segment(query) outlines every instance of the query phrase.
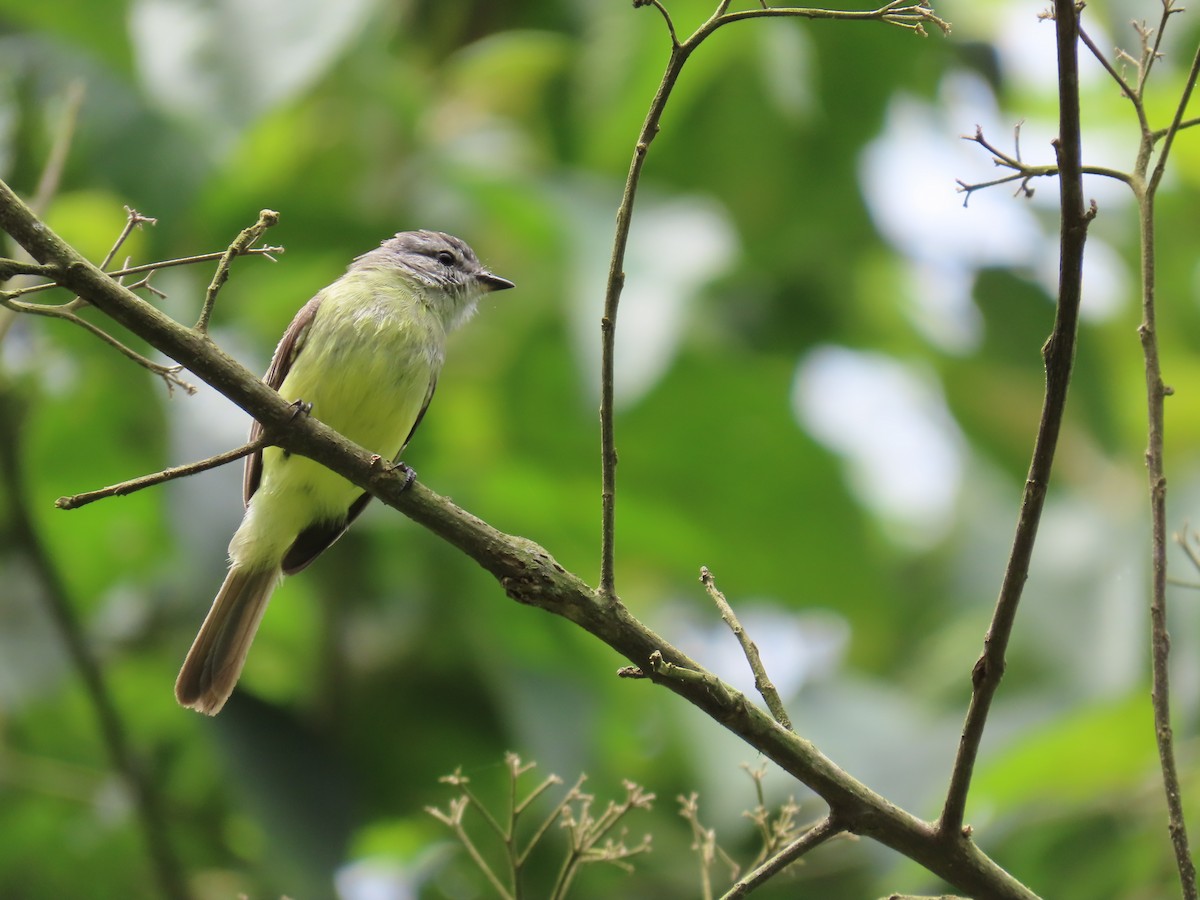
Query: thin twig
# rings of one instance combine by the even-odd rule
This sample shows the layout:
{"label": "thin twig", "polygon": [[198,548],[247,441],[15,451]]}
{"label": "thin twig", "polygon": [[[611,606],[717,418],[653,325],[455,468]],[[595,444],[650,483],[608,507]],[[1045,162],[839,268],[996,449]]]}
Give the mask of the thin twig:
{"label": "thin twig", "polygon": [[664,7],[653,0],[635,0],[635,7],[654,5],[665,18],[672,42],[667,64],[636,141],[618,211],[601,324],[601,400],[600,404],[602,492],[601,559],[598,593],[603,600],[610,603],[616,600],[614,568],[616,469],[618,459],[615,445],[613,377],[617,315],[625,278],[624,263],[634,204],[647,152],[659,130],[663,111],[684,65],[693,51],[716,30],[733,22],[757,18],[801,18],[852,21],[875,20],[908,28],[924,36],[927,21],[947,34],[951,27],[923,3],[894,0],[874,10],[864,11],[763,7],[731,13],[727,12],[730,0],[720,0],[713,14],[685,41],[679,41],[672,22]]}
{"label": "thin twig", "polygon": [[[224,250],[186,257],[176,258],[119,269],[104,273],[119,281],[122,276],[155,271],[178,266],[193,265],[222,259],[229,251]],[[0,297],[12,300],[28,294],[36,293],[58,288],[59,284],[55,280],[50,282],[33,285],[3,293]],[[273,260],[273,256],[285,253],[285,248],[280,245],[241,249],[237,255],[260,255]],[[43,277],[52,278],[56,275],[52,267],[43,267],[45,271],[37,271],[32,273]],[[0,261],[0,274],[3,274],[5,261]],[[32,311],[23,307],[19,311]]]}
{"label": "thin twig", "polygon": [[1147,42],[1148,34],[1143,28],[1139,28],[1139,34],[1143,40],[1143,64],[1140,68],[1140,75],[1138,89],[1140,94],[1154,64],[1161,56],[1160,48],[1170,15],[1183,12],[1183,8],[1175,6],[1176,0],[1161,0],[1163,10],[1159,25],[1155,32],[1155,38],[1152,46]]}
{"label": "thin twig", "polygon": [[143,476],[100,489],[69,496],[60,497],[54,502],[57,508],[65,510],[76,509],[101,499],[123,496],[163,483],[212,469],[247,456],[270,445],[270,441],[265,436],[239,447],[199,461],[167,469],[160,472]]}
{"label": "thin twig", "polygon": [[109,345],[130,360],[163,380],[169,393],[177,386],[191,396],[196,393],[196,387],[178,376],[184,367],[176,364],[166,365],[158,363],[135,351],[95,324],[79,316],[73,311],[74,301],[64,304],[46,305],[25,303],[11,300],[0,294],[0,306],[17,312],[60,319],[82,328]]}
{"label": "thin twig", "polygon": [[724,894],[721,900],[734,900],[747,895],[811,850],[845,830],[833,815],[829,815],[807,831],[799,838],[767,860],[761,865],[741,879],[728,891]]}
{"label": "thin twig", "polygon": [[950,34],[951,27],[949,23],[935,15],[930,7],[923,3],[912,3],[908,0],[894,0],[879,8],[859,11],[813,8],[767,7],[720,14],[714,17],[717,26],[747,19],[783,17],[797,17],[817,20],[821,19],[847,21],[877,21],[909,29],[921,36],[926,34],[923,24],[928,23],[934,25],[944,34]]}
{"label": "thin twig", "polygon": [[[518,867],[523,866],[527,860],[529,855],[541,841],[554,823],[559,820],[568,803],[578,796],[581,788],[587,776],[582,773],[575,783],[543,819],[528,841],[524,850],[517,855],[515,860]],[[554,784],[562,784],[562,779],[552,774],[543,784],[543,788],[539,789],[538,793]]]}
{"label": "thin twig", "polygon": [[1200,73],[1200,48],[1198,48],[1193,60],[1171,124],[1164,133],[1164,143],[1150,177],[1147,189],[1149,193],[1155,192],[1163,176],[1169,154],[1176,136],[1183,126],[1183,118]]}
{"label": "thin twig", "polygon": [[145,224],[156,225],[158,220],[153,217],[146,216],[127,206],[126,208],[127,220],[120,234],[98,267],[104,271],[133,231]]}
{"label": "thin twig", "polygon": [[1079,32],[1080,39],[1113,80],[1117,83],[1123,96],[1132,101],[1143,129],[1146,123],[1144,108],[1141,102],[1141,95],[1140,86],[1136,88],[1130,85],[1119,71],[1112,64],[1084,28],[1080,27]]}
{"label": "thin twig", "polygon": [[[980,126],[976,126],[974,135],[961,135],[962,139],[978,144],[990,153],[996,166],[1013,170],[1013,174],[983,182],[969,183],[961,179],[956,179],[956,192],[965,194],[963,206],[967,208],[970,198],[976,191],[1009,183],[1020,182],[1016,194],[1032,198],[1033,190],[1027,185],[1032,179],[1057,176],[1059,171],[1058,165],[1029,165],[1021,160],[1020,145],[1017,141],[1014,155],[1007,154],[987,140]],[[1106,177],[1132,186],[1133,178],[1129,173],[1103,166],[1081,165],[1080,170],[1082,174]]]}
{"label": "thin twig", "polygon": [[1200,117],[1181,120],[1177,126],[1171,126],[1158,129],[1151,131],[1149,136],[1152,142],[1156,143],[1173,130],[1177,132],[1200,125]]}
{"label": "thin twig", "polygon": [[948,840],[962,833],[966,804],[974,768],[991,704],[1004,672],[1006,652],[1025,583],[1052,470],[1074,359],[1081,291],[1083,250],[1093,210],[1085,210],[1082,180],[1077,43],[1077,9],[1074,0],[1054,0],[1059,72],[1059,136],[1054,145],[1058,156],[1061,214],[1059,297],[1053,330],[1043,350],[1047,387],[1015,535],[992,620],[984,640],[984,649],[972,672],[973,690],[938,827],[939,833]]}
{"label": "thin twig", "polygon": [[741,867],[723,852],[717,843],[714,829],[707,828],[700,822],[698,795],[695,791],[686,796],[682,795],[676,797],[681,806],[680,814],[690,825],[692,832],[692,848],[698,857],[700,880],[700,900],[712,900],[712,876],[710,870],[716,856],[720,854],[730,867],[731,877],[736,878]]}
{"label": "thin twig", "polygon": [[[1189,540],[1189,528],[1186,522],[1181,532],[1174,535],[1174,540],[1184,551],[1195,568],[1200,572],[1200,555]],[[1172,581],[1179,586],[1194,587],[1196,586],[1189,583],[1178,582]]]}
{"label": "thin twig", "polygon": [[262,209],[256,223],[242,230],[222,255],[212,280],[207,290],[203,307],[194,329],[203,334],[207,333],[208,325],[215,303],[218,292],[228,279],[233,258],[244,253],[261,238],[267,229],[278,223],[280,213],[269,209]]}
{"label": "thin twig", "polygon": [[[1153,170],[1139,199],[1142,290],[1142,319],[1138,332],[1143,351],[1147,397],[1148,441],[1146,456],[1151,512],[1151,561],[1152,591],[1150,610],[1152,646],[1152,702],[1156,739],[1168,813],[1168,827],[1185,900],[1196,900],[1198,891],[1196,869],[1190,850],[1173,739],[1170,710],[1169,665],[1170,643],[1166,594],[1167,568],[1166,480],[1164,462],[1165,400],[1172,393],[1163,380],[1157,340],[1156,306],[1155,194],[1164,172],[1168,156],[1200,71],[1200,53],[1198,49],[1173,119]],[[1151,136],[1143,134],[1143,151]],[[1165,3],[1164,21],[1170,13],[1169,4]],[[1149,153],[1142,152],[1138,158],[1145,159]]]}
{"label": "thin twig", "polygon": [[722,618],[731,630],[741,646],[755,679],[755,685],[775,720],[789,730],[793,730],[792,724],[776,688],[768,677],[756,644],[748,635],[722,592],[716,587],[714,579],[709,569],[701,566],[700,580],[720,612]]}

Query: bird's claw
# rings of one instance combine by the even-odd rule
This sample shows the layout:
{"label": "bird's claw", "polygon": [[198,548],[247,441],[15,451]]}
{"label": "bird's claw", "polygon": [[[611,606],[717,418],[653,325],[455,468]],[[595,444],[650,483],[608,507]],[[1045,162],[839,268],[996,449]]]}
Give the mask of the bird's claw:
{"label": "bird's claw", "polygon": [[299,415],[308,416],[311,412],[314,405],[310,402],[304,401],[300,398],[291,403],[292,412],[291,419],[294,421]]}
{"label": "bird's claw", "polygon": [[406,490],[415,482],[417,475],[414,469],[402,462],[397,462],[394,467],[403,470],[405,477],[404,482],[400,490],[402,491]]}

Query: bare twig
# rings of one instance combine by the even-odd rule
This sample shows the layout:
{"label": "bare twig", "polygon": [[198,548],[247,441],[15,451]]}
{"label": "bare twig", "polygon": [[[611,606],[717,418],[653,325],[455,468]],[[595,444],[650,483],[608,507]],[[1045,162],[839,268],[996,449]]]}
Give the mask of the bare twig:
{"label": "bare twig", "polygon": [[[1151,572],[1152,702],[1156,738],[1168,812],[1168,827],[1185,900],[1196,900],[1198,889],[1195,864],[1191,856],[1176,761],[1170,712],[1169,663],[1170,644],[1166,598],[1167,573],[1166,479],[1164,465],[1165,400],[1172,392],[1163,380],[1157,340],[1156,313],[1156,274],[1154,201],[1173,142],[1200,71],[1200,53],[1198,49],[1172,123],[1144,190],[1139,195],[1139,214],[1141,229],[1142,321],[1138,329],[1143,351],[1148,413],[1148,443],[1146,457],[1151,509]],[[1144,132],[1141,159],[1149,158],[1146,148],[1152,136]],[[1170,3],[1165,0],[1164,23],[1171,12]]]}
{"label": "bare twig", "polygon": [[894,0],[874,10],[852,11],[800,8],[762,7],[728,13],[729,0],[720,0],[713,14],[686,40],[680,41],[670,17],[664,7],[654,0],[635,0],[634,7],[654,5],[664,17],[671,37],[671,48],[666,67],[636,140],[617,217],[601,323],[601,401],[600,405],[602,492],[601,555],[599,596],[607,602],[616,602],[614,567],[616,469],[618,459],[615,445],[613,373],[617,314],[625,277],[624,262],[635,200],[647,152],[659,130],[662,114],[684,65],[694,50],[717,29],[734,22],[757,18],[799,18],[850,21],[880,21],[910,29],[921,35],[925,34],[924,24],[930,24],[947,34],[951,25],[936,16],[926,3],[912,3],[907,0]]}
{"label": "bare twig", "polygon": [[60,497],[54,502],[57,508],[67,510],[76,509],[101,499],[123,496],[172,480],[196,474],[238,460],[271,444],[265,436],[226,452],[195,462],[167,469],[160,472],[143,476],[100,489],[75,495]]}
{"label": "bare twig", "polygon": [[723,619],[732,631],[742,648],[755,679],[755,685],[775,720],[788,729],[792,730],[790,719],[775,687],[765,671],[757,646],[745,631],[739,620],[724,595],[716,586],[713,576],[707,567],[702,567],[700,579],[719,611]]}
{"label": "bare twig", "polygon": [[776,875],[811,850],[846,830],[832,814],[818,822],[792,843],[777,853],[740,880],[728,891],[724,894],[721,900],[735,900],[748,894]]}
{"label": "bare twig", "polygon": [[[1161,0],[1162,12],[1158,27],[1152,30],[1147,28],[1144,24],[1140,26],[1134,23],[1135,30],[1137,30],[1143,46],[1143,62],[1139,69],[1139,80],[1138,89],[1140,95],[1143,91],[1145,83],[1154,64],[1162,55],[1160,51],[1162,41],[1170,15],[1183,12],[1184,8],[1176,6],[1176,0]],[[1154,38],[1152,45],[1149,38],[1153,32]]]}
{"label": "bare twig", "polygon": [[[46,283],[0,293],[0,307],[8,311],[62,319],[83,328],[140,366],[163,379],[169,393],[177,386],[189,394],[195,394],[196,387],[178,376],[183,366],[159,364],[135,351],[103,329],[76,314],[78,310],[90,304],[77,296],[66,302],[53,304],[33,303],[16,299],[24,295],[61,286],[56,279]],[[231,258],[238,255],[263,255],[273,259],[272,254],[283,252],[281,247],[249,247],[278,218],[278,214],[265,209],[256,224],[244,230],[225,251],[124,268],[106,273],[120,284],[128,274],[145,274],[139,281],[127,286],[129,290],[143,289],[161,298],[166,296],[150,283],[151,276],[160,268],[219,260],[218,270],[208,291],[202,321],[205,325],[218,289],[227,279]],[[134,229],[145,223],[155,224],[156,220],[126,206],[127,219],[122,231],[98,268],[105,269]],[[60,274],[54,267],[11,260],[0,260],[0,276],[7,278],[14,274],[31,274],[54,279]]]}
{"label": "bare twig", "polygon": [[212,280],[206,292],[205,301],[199,318],[194,329],[203,334],[207,333],[208,325],[215,303],[218,292],[228,279],[231,264],[234,257],[245,254],[250,247],[260,239],[267,229],[278,223],[280,213],[269,209],[262,209],[256,223],[242,230],[222,255]]}
{"label": "bare twig", "polygon": [[561,819],[569,837],[568,853],[550,896],[550,900],[563,900],[572,882],[585,863],[606,862],[617,866],[628,872],[633,870],[627,859],[650,851],[651,837],[646,834],[640,843],[628,848],[624,842],[624,832],[614,839],[610,835],[626,814],[635,809],[650,809],[656,797],[633,782],[626,779],[623,783],[626,793],[622,802],[609,801],[601,815],[596,816],[592,810],[593,797],[576,789],[567,795],[572,802],[568,802],[562,810]]}
{"label": "bare twig", "polygon": [[121,232],[111,248],[99,265],[102,270],[106,270],[113,259],[133,231],[145,224],[156,225],[158,220],[153,217],[146,216],[129,207],[125,207],[127,215],[127,221]]}
{"label": "bare twig", "polygon": [[132,361],[163,380],[169,392],[178,387],[190,395],[196,392],[195,386],[179,377],[183,367],[179,365],[166,365],[155,362],[132,349],[95,324],[79,316],[74,312],[75,302],[50,305],[32,304],[9,300],[5,295],[0,295],[0,307],[23,313],[60,319],[82,328],[109,345]]}
{"label": "bare twig", "polygon": [[985,638],[983,651],[972,672],[973,690],[937,831],[947,838],[963,833],[964,813],[975,764],[992,701],[1004,673],[1006,651],[1024,587],[1051,474],[1073,365],[1081,294],[1083,252],[1088,225],[1095,212],[1084,208],[1082,179],[1077,42],[1078,12],[1074,0],[1055,0],[1055,13],[1059,71],[1059,136],[1054,145],[1058,156],[1061,214],[1059,298],[1053,330],[1043,350],[1046,373],[1045,395],[1030,467],[1023,494],[1016,532],[992,620]]}
{"label": "bare twig", "polygon": [[[970,198],[976,191],[1009,183],[1019,182],[1015,196],[1033,197],[1034,190],[1028,184],[1035,178],[1058,176],[1059,170],[1058,165],[1030,165],[1021,160],[1019,139],[1016,144],[1015,155],[1010,155],[999,149],[986,139],[980,126],[976,126],[974,135],[963,135],[962,139],[976,143],[992,154],[995,166],[1012,170],[1013,174],[982,182],[969,183],[961,179],[956,179],[956,192],[964,194],[963,206],[967,208]],[[1081,165],[1080,170],[1083,175],[1095,175],[1113,179],[1128,185],[1132,185],[1132,178],[1128,173],[1108,167]],[[1016,128],[1019,137],[1019,123]]]}
{"label": "bare twig", "polygon": [[1113,80],[1117,83],[1123,96],[1132,101],[1137,112],[1140,124],[1145,128],[1146,122],[1144,110],[1141,100],[1140,81],[1138,87],[1131,86],[1117,69],[1113,66],[1104,53],[1087,33],[1084,28],[1080,27],[1079,32],[1080,39]]}
{"label": "bare twig", "polygon": [[737,878],[741,870],[740,866],[717,842],[715,829],[704,826],[700,820],[699,805],[699,796],[695,791],[685,796],[681,795],[677,797],[680,807],[679,815],[687,821],[692,831],[692,842],[691,849],[696,852],[698,862],[701,885],[701,900],[712,900],[713,894],[711,868],[718,859],[728,868],[731,880]]}
{"label": "bare twig", "polygon": [[797,17],[817,20],[822,19],[846,21],[878,21],[908,29],[921,36],[926,36],[925,24],[931,24],[944,34],[950,34],[951,24],[936,16],[930,6],[925,2],[913,3],[909,0],[893,0],[885,5],[872,10],[853,11],[836,9],[769,7],[726,13],[722,8],[714,18],[717,26],[745,19],[775,17]]}
{"label": "bare twig", "polygon": [[[184,257],[176,258],[114,270],[106,273],[118,281],[124,276],[142,273],[151,273],[160,269],[197,264],[219,260],[227,254],[229,250],[224,250]],[[60,287],[57,281],[33,285],[7,292],[0,293],[0,299],[14,300],[22,296],[54,289]],[[286,252],[283,246],[266,246],[239,250],[238,255],[259,255],[273,260],[274,256]],[[33,270],[29,273],[48,278],[54,278],[56,273],[52,267],[41,267],[40,270]],[[5,264],[16,261],[0,260],[0,277],[3,277]],[[26,307],[21,307],[19,311],[25,312],[34,311]]]}
{"label": "bare twig", "polygon": [[[523,763],[515,753],[507,753],[505,759],[509,780],[509,805],[507,823],[503,826],[471,789],[469,779],[459,770],[439,780],[462,790],[461,795],[451,801],[446,810],[426,806],[426,811],[453,829],[475,863],[501,897],[516,900],[522,896],[523,869],[531,853],[541,842],[554,823],[559,823],[568,835],[568,847],[554,887],[549,895],[552,900],[562,900],[580,868],[589,863],[606,862],[630,871],[628,859],[649,850],[649,836],[632,848],[624,845],[623,834],[615,839],[609,836],[623,817],[633,809],[649,809],[655,797],[632,782],[624,782],[626,797],[621,803],[610,801],[598,817],[592,811],[593,797],[580,790],[587,776],[582,775],[553,808],[522,849],[517,848],[520,817],[547,789],[562,783],[562,779],[552,774],[518,800],[518,789],[522,776],[534,768],[536,763]],[[465,812],[473,808],[504,847],[508,884],[504,882],[479,851],[466,830]]]}
{"label": "bare twig", "polygon": [[[1177,533],[1173,536],[1175,541],[1184,551],[1195,568],[1200,572],[1200,555],[1189,539],[1190,531],[1189,527],[1186,522],[1181,532]],[[1195,585],[1187,584],[1180,582],[1172,582],[1181,586],[1192,587],[1196,587]]]}

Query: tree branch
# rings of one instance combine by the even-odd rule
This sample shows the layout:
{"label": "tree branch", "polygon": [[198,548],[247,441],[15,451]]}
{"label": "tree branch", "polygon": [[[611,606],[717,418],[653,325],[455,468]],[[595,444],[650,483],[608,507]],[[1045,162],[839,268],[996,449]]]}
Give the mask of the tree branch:
{"label": "tree branch", "polygon": [[232,261],[235,256],[242,255],[249,251],[250,247],[260,239],[267,229],[278,223],[279,213],[269,209],[262,209],[256,223],[242,230],[222,255],[213,278],[206,292],[205,301],[199,318],[194,329],[201,333],[207,333],[208,325],[218,293],[228,279]]}
{"label": "tree branch", "polygon": [[701,567],[700,580],[716,605],[722,617],[740,644],[755,679],[755,685],[775,720],[784,727],[790,730],[794,730],[786,710],[777,690],[767,674],[756,644],[745,631],[734,611],[721,591],[716,587],[714,579],[707,567]]}
{"label": "tree branch", "polygon": [[166,469],[160,472],[139,477],[100,489],[69,496],[60,497],[54,502],[57,508],[65,510],[76,509],[101,499],[123,496],[163,483],[195,474],[238,460],[270,445],[270,438],[265,436],[226,452],[192,463]]}
{"label": "tree branch", "polygon": [[1035,895],[986,856],[967,836],[942,837],[933,827],[890,803],[831,762],[813,744],[782,727],[743,695],[727,685],[713,692],[704,681],[665,678],[654,671],[649,662],[655,651],[668,663],[720,681],[632,616],[620,602],[595,591],[556,562],[546,550],[528,539],[504,534],[417,482],[406,489],[406,474],[332,431],[313,417],[295,417],[292,406],[202,335],[175,322],[90,264],[30,212],[4,182],[0,182],[0,225],[40,261],[56,265],[64,286],[197,375],[264,424],[276,445],[313,459],[405,514],[469,556],[494,577],[513,600],[549,611],[578,625],[643,669],[645,676],[689,701],[820,795],[848,831],[872,838],[912,859],[967,893],[1009,900],[1035,900]]}
{"label": "tree branch", "polygon": [[[1167,563],[1166,480],[1164,464],[1165,400],[1172,392],[1163,380],[1157,340],[1156,303],[1155,197],[1173,142],[1200,71],[1200,53],[1198,49],[1156,164],[1143,190],[1138,193],[1139,206],[1142,291],[1142,320],[1138,329],[1144,360],[1148,423],[1148,442],[1146,455],[1151,517],[1151,640],[1152,704],[1156,739],[1168,813],[1168,827],[1185,900],[1196,900],[1198,890],[1196,868],[1190,850],[1174,747],[1170,708],[1169,671],[1170,642],[1167,608]],[[1139,160],[1147,160],[1154,135],[1145,130]],[[1170,2],[1164,2],[1164,25],[1172,10]]]}
{"label": "tree branch", "polygon": [[748,894],[776,875],[811,850],[844,831],[831,814],[807,830],[803,835],[742,878],[727,891],[720,900],[736,900]]}
{"label": "tree branch", "polygon": [[760,18],[798,18],[852,21],[880,21],[911,29],[921,35],[926,34],[923,25],[926,21],[948,34],[950,25],[935,15],[925,3],[912,3],[907,0],[894,0],[874,10],[850,11],[810,8],[777,8],[767,7],[728,13],[729,0],[721,0],[713,14],[684,42],[679,41],[673,22],[663,6],[653,0],[634,0],[634,8],[654,5],[665,18],[671,40],[671,48],[666,67],[637,138],[618,211],[601,324],[601,402],[600,406],[602,494],[601,557],[599,592],[605,599],[615,599],[614,557],[616,468],[618,459],[615,446],[613,373],[617,314],[625,277],[624,262],[635,199],[647,151],[659,131],[662,114],[684,65],[691,54],[705,39],[722,26],[738,21]]}
{"label": "tree branch", "polygon": [[1023,494],[1016,532],[991,622],[984,640],[984,649],[972,672],[973,690],[937,831],[948,839],[963,832],[965,808],[976,761],[991,703],[1004,673],[1006,652],[1026,580],[1054,461],[1074,359],[1081,294],[1083,250],[1094,209],[1085,210],[1083,200],[1077,47],[1078,15],[1075,0],[1056,0],[1055,7],[1059,73],[1059,135],[1054,144],[1058,159],[1061,213],[1059,298],[1053,330],[1043,349],[1046,374],[1045,394],[1033,454]]}

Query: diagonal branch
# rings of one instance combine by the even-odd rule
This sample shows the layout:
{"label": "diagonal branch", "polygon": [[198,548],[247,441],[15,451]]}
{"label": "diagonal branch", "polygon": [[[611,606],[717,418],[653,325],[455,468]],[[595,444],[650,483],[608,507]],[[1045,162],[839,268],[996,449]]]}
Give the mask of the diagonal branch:
{"label": "diagonal branch", "polygon": [[77,315],[74,310],[82,305],[78,297],[66,303],[50,305],[32,304],[15,301],[4,295],[0,295],[0,308],[22,313],[60,319],[82,328],[123,355],[130,360],[163,380],[169,393],[177,386],[191,396],[197,391],[193,385],[180,377],[182,366],[160,364],[137,352],[95,324]]}
{"label": "diagonal branch", "polygon": [[748,635],[725,596],[717,587],[710,571],[706,566],[702,566],[700,580],[716,605],[720,614],[738,641],[755,678],[755,685],[775,720],[789,730],[794,730],[785,707],[773,683],[767,674],[756,644]]}
{"label": "diagonal branch", "polygon": [[748,894],[819,845],[843,832],[843,828],[831,814],[814,825],[793,842],[742,878],[723,896],[720,900],[736,900]]}
{"label": "diagonal branch", "polygon": [[196,462],[169,468],[162,471],[126,481],[100,489],[69,496],[60,497],[54,502],[57,508],[65,510],[76,509],[102,499],[123,496],[170,481],[200,473],[243,458],[270,445],[270,439],[264,436],[233,449]]}
{"label": "diagonal branch", "polygon": [[1004,673],[1006,653],[1029,568],[1054,461],[1074,359],[1082,284],[1082,263],[1088,225],[1096,210],[1085,210],[1082,179],[1078,67],[1077,51],[1078,11],[1074,0],[1055,0],[1055,10],[1059,73],[1059,135],[1054,144],[1058,158],[1061,214],[1059,296],[1053,330],[1043,349],[1046,374],[1045,396],[1015,535],[992,620],[984,640],[984,649],[972,672],[973,691],[937,830],[947,838],[962,833],[967,796],[991,704]]}

